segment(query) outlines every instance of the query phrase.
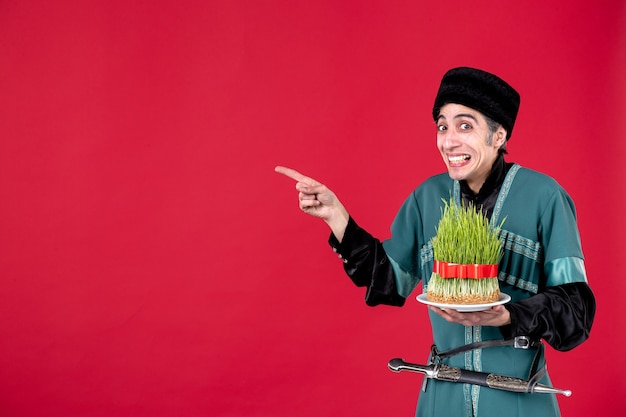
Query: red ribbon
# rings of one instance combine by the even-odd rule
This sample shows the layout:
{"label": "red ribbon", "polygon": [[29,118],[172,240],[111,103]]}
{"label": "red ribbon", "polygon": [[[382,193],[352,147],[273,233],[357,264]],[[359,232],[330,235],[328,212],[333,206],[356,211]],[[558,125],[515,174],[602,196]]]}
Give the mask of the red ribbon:
{"label": "red ribbon", "polygon": [[462,264],[443,262],[435,260],[433,271],[438,274],[442,278],[468,278],[472,279],[491,278],[498,276],[498,264]]}

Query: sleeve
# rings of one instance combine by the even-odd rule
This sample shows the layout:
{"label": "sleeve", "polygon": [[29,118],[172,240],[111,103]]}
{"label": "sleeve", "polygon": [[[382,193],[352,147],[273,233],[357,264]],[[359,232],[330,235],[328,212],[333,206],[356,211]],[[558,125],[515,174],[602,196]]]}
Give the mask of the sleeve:
{"label": "sleeve", "polygon": [[383,304],[394,306],[403,306],[406,299],[398,294],[395,277],[392,265],[380,241],[363,229],[350,217],[342,242],[340,243],[332,233],[329,239],[329,244],[344,262],[344,270],[354,283],[360,287],[367,287],[365,301],[367,305],[372,306]]}
{"label": "sleeve", "polygon": [[596,309],[595,298],[587,282],[575,282],[547,288],[544,292],[540,293],[525,300],[510,304],[505,306],[511,315],[511,324],[499,328],[505,339],[525,335],[537,340],[542,338],[555,349],[561,351],[571,350],[586,340],[589,336]]}
{"label": "sleeve", "polygon": [[506,306],[511,316],[511,324],[500,329],[505,338],[525,335],[538,340],[542,338],[555,349],[561,351],[571,350],[585,341],[589,337],[596,310],[595,297],[587,281],[577,224],[574,203],[563,189],[559,188],[542,214],[540,222],[540,230],[545,256],[543,267],[545,280],[539,293],[528,298]]}

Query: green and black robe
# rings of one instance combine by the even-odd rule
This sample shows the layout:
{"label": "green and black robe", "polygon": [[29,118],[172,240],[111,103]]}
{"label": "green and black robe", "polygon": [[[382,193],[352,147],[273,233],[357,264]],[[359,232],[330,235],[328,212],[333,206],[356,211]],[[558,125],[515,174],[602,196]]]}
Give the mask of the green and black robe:
{"label": "green and black robe", "polygon": [[[471,201],[484,210],[495,226],[505,219],[500,235],[505,253],[499,265],[500,290],[513,298],[506,306],[511,314],[512,324],[502,327],[468,327],[447,322],[430,311],[434,343],[443,351],[474,342],[524,336],[537,340],[544,340],[557,350],[568,350],[587,340],[595,312],[595,301],[587,280],[573,202],[563,188],[550,177],[514,164],[506,164],[501,155],[496,162],[490,176],[478,195],[474,195],[464,183],[452,180],[447,173],[432,177],[419,186],[405,201],[392,224],[390,238],[381,243],[361,228],[351,218],[341,245],[332,235],[329,242],[344,260],[345,270],[357,285],[367,287],[366,303],[370,305],[385,304],[401,306],[421,281],[424,293],[433,268],[433,253],[431,241],[442,213],[444,202],[450,199]],[[427,391],[420,394],[416,416],[455,416],[482,417],[512,415],[560,416],[555,395],[541,394],[517,394],[471,385],[429,381]],[[493,347],[466,352],[444,360],[451,366],[527,379],[536,350],[505,347]],[[547,374],[539,383],[551,385]]]}

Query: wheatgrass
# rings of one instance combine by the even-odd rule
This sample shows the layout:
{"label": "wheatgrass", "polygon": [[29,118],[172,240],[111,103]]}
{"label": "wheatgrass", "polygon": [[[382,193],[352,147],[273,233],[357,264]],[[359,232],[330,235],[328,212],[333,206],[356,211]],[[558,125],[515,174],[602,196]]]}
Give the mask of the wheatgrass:
{"label": "wheatgrass", "polygon": [[[460,264],[498,264],[502,256],[502,245],[498,235],[505,220],[496,227],[492,226],[486,216],[471,203],[458,205],[451,199],[449,203],[445,200],[441,218],[436,230],[436,236],[431,240],[436,261]],[[500,295],[498,277],[454,278],[443,278],[433,271],[427,286],[427,296],[430,301],[449,304],[482,304],[500,300]]]}

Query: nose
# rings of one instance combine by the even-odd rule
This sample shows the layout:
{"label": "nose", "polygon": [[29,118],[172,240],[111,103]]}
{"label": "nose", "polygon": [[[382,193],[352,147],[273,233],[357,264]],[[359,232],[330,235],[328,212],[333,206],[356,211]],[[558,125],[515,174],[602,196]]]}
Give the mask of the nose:
{"label": "nose", "polygon": [[440,138],[441,147],[442,147],[447,150],[453,149],[458,146],[459,146],[460,142],[456,133],[451,130],[453,129],[450,129],[441,134]]}

